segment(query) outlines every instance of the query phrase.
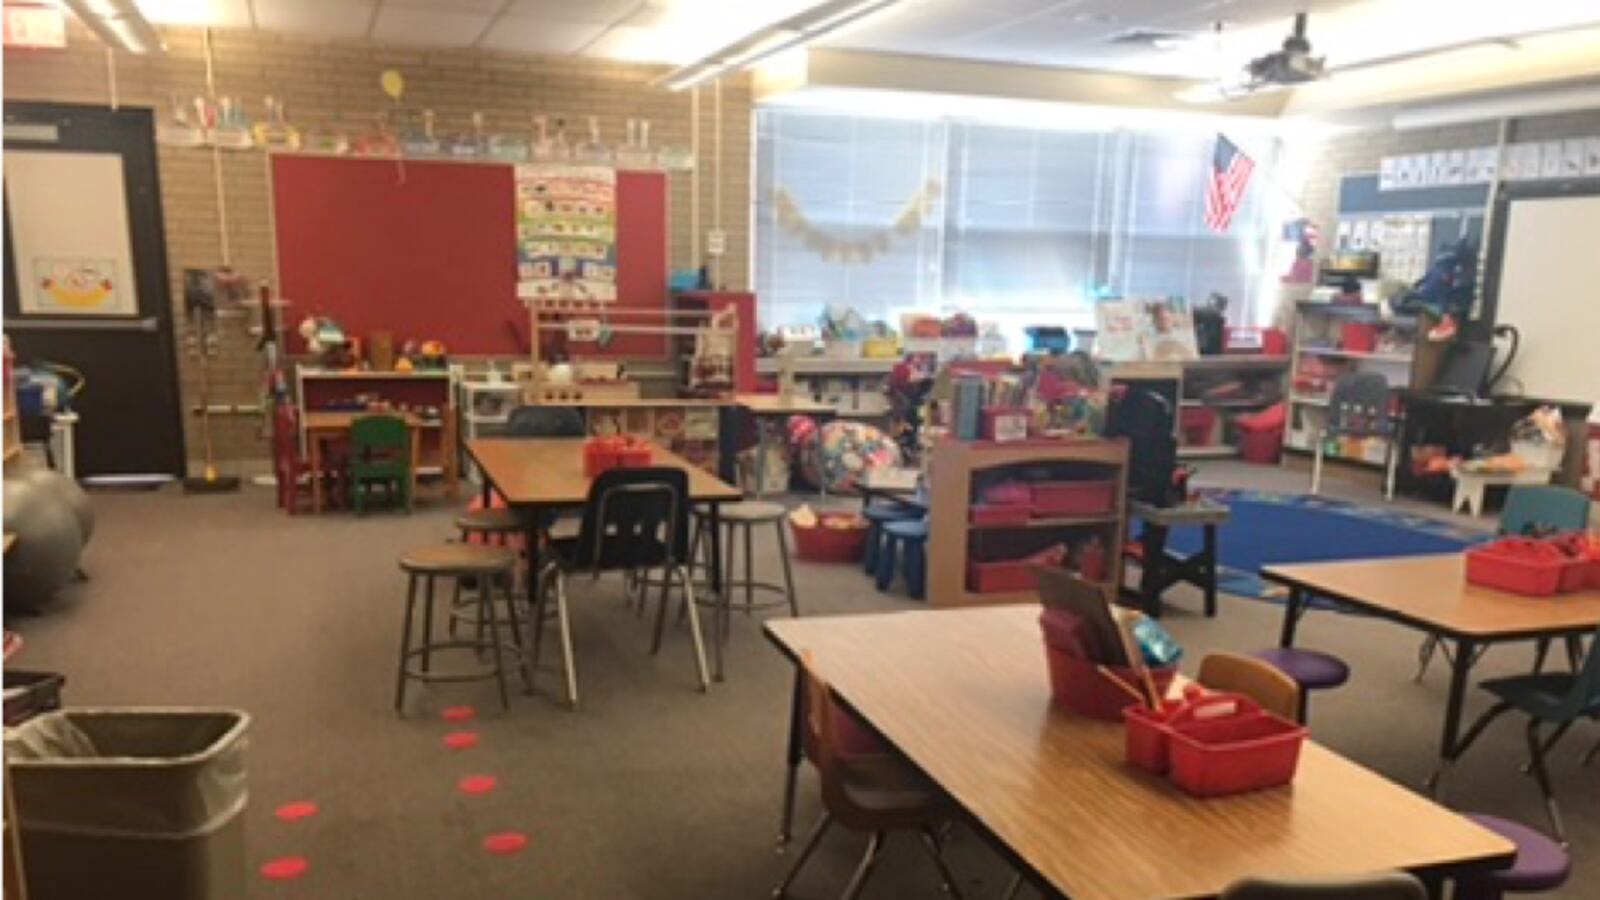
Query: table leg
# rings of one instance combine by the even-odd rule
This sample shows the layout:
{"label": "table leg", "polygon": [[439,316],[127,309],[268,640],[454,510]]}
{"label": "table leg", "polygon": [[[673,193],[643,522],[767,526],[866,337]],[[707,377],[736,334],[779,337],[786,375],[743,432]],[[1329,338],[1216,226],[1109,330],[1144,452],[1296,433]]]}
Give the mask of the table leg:
{"label": "table leg", "polygon": [[718,407],[718,475],[725,482],[734,483],[736,479],[736,467],[737,411],[741,408],[732,404],[726,404]]}
{"label": "table leg", "polygon": [[481,504],[482,508],[486,509],[491,508],[492,502],[492,489],[490,481],[484,473],[480,470],[479,474],[482,479],[482,483],[480,495]]}
{"label": "table leg", "polygon": [[1166,569],[1172,563],[1167,559],[1166,550],[1168,531],[1167,527],[1147,522],[1142,529],[1140,538],[1143,549],[1140,584],[1141,604],[1146,615],[1159,619],[1162,604],[1161,595],[1166,578]]}
{"label": "table leg", "polygon": [[1431,796],[1438,797],[1444,772],[1452,763],[1456,752],[1465,697],[1471,670],[1478,657],[1477,646],[1474,641],[1462,639],[1457,641],[1455,655],[1452,661],[1452,672],[1441,738],[1439,767],[1428,780],[1426,786]]}
{"label": "table leg", "polygon": [[1286,648],[1292,647],[1299,619],[1308,600],[1307,594],[1303,588],[1295,587],[1291,589],[1285,605],[1284,619],[1280,636],[1280,646]]}
{"label": "table leg", "polygon": [[780,849],[789,843],[792,835],[792,822],[799,766],[803,757],[803,744],[802,731],[803,725],[804,677],[802,668],[796,664],[786,751],[786,768],[783,806],[778,839]]}
{"label": "table leg", "polygon": [[322,466],[321,439],[318,433],[312,431],[307,433],[309,471],[312,483],[312,511],[314,515],[321,513],[323,504],[323,475]]}
{"label": "table leg", "polygon": [[1217,613],[1217,525],[1208,523],[1203,526],[1203,543],[1202,558],[1205,604],[1205,616],[1214,618]]}

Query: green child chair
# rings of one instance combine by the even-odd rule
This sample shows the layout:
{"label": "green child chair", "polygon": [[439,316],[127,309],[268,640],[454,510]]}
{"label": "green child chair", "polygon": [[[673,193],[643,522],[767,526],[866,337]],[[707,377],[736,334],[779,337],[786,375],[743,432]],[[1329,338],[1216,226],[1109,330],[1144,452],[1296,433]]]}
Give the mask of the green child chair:
{"label": "green child chair", "polygon": [[398,504],[409,512],[411,508],[411,432],[404,418],[393,415],[368,415],[355,419],[351,428],[350,478],[353,505],[357,515],[363,515],[375,489],[381,486],[390,505]]}

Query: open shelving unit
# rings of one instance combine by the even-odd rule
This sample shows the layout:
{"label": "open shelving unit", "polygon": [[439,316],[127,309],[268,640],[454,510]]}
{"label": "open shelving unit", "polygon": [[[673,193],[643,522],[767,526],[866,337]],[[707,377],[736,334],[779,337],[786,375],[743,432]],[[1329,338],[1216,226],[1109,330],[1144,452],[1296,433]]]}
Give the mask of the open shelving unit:
{"label": "open shelving unit", "polygon": [[[969,562],[1021,559],[1059,542],[1075,549],[1094,536],[1103,548],[1106,572],[1102,585],[1110,587],[1121,584],[1122,546],[1126,530],[1127,443],[1122,440],[1063,440],[1041,439],[1011,442],[945,440],[935,444],[929,457],[930,527],[928,554],[928,605],[942,607],[1034,602],[1039,598],[1035,590],[975,591],[969,582]],[[989,484],[1010,480],[1039,482],[1104,481],[1113,483],[1112,506],[1102,514],[1033,517],[1022,523],[993,524],[969,522],[969,511]]]}
{"label": "open shelving unit", "polygon": [[[807,356],[794,359],[795,380],[800,384],[800,392],[817,401],[832,406],[837,417],[868,420],[882,420],[888,418],[890,407],[885,391],[889,375],[900,359],[890,358]],[[779,360],[773,356],[756,359],[756,372],[761,376],[776,377],[779,371]]]}
{"label": "open shelving unit", "polygon": [[[1392,390],[1401,390],[1415,385],[1420,322],[1415,316],[1389,315],[1377,304],[1339,304],[1302,300],[1296,304],[1289,378],[1290,415],[1284,445],[1287,451],[1310,454],[1326,416],[1330,398],[1325,391],[1309,391],[1298,383],[1308,361],[1329,369],[1326,379],[1329,391],[1336,376],[1351,371],[1376,371],[1385,374]],[[1329,448],[1325,458],[1368,467],[1382,467],[1386,455],[1382,438],[1370,438]],[[1401,342],[1405,352],[1378,349],[1373,351],[1345,349],[1340,343],[1344,325],[1351,323],[1375,326],[1383,338]]]}

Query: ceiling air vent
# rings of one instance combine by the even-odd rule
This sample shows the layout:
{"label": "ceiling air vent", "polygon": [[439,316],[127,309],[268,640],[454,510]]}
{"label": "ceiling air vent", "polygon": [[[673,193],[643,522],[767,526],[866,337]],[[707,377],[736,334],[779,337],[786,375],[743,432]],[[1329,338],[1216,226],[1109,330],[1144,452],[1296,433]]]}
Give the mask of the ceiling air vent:
{"label": "ceiling air vent", "polygon": [[1167,48],[1184,43],[1192,39],[1192,34],[1167,30],[1135,27],[1119,32],[1108,39],[1107,43],[1114,46],[1160,48]]}

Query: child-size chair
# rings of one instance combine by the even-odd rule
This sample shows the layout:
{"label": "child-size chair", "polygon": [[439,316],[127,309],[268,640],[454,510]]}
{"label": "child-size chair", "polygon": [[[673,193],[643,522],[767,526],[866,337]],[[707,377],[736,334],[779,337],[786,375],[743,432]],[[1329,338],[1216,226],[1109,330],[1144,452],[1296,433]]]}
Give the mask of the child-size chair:
{"label": "child-size chair", "polygon": [[412,438],[407,422],[400,416],[382,414],[358,417],[351,425],[351,457],[349,467],[353,506],[358,515],[364,514],[374,489],[381,486],[392,505],[395,501],[407,511],[411,510]]}

